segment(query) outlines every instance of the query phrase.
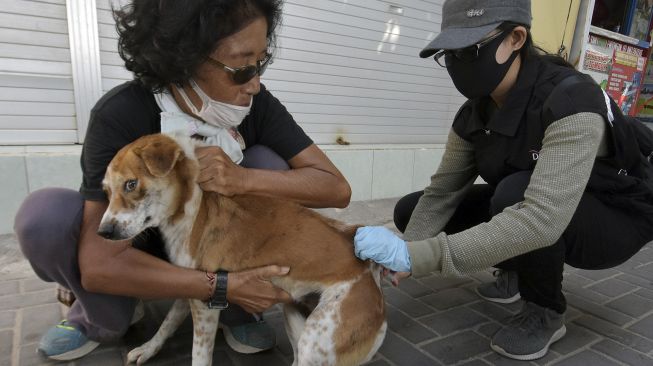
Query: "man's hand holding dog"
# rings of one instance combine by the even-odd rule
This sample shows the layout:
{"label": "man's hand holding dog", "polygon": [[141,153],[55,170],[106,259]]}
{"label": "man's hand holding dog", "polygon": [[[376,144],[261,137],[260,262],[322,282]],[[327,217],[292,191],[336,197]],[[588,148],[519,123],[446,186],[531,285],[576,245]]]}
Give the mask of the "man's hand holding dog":
{"label": "man's hand holding dog", "polygon": [[228,196],[245,193],[247,180],[247,169],[235,164],[221,148],[214,146],[208,147],[200,147],[195,150],[200,166],[200,173],[198,178],[198,182],[202,190],[216,192]]}
{"label": "man's hand holding dog", "polygon": [[288,303],[293,300],[288,293],[281,289],[273,285],[269,280],[273,277],[284,276],[289,272],[289,267],[280,267],[275,265],[267,266],[239,272],[230,272],[228,279],[227,297],[228,301],[239,305],[248,312],[253,313],[260,313],[266,310],[273,305],[279,303]]}

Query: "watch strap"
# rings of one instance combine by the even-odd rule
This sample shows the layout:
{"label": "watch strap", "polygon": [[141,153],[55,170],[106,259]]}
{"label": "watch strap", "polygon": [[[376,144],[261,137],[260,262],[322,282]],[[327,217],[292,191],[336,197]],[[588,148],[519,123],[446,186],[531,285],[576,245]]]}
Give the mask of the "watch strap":
{"label": "watch strap", "polygon": [[227,300],[227,290],[228,272],[220,270],[216,272],[216,280],[214,291],[212,295],[209,299],[207,304],[208,308],[213,309],[227,309],[229,304]]}

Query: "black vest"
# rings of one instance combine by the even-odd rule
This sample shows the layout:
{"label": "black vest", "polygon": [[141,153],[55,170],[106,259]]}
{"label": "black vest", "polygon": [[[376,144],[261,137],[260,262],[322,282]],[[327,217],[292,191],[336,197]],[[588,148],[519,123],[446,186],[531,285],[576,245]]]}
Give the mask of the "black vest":
{"label": "black vest", "polygon": [[461,137],[474,145],[476,164],[480,175],[488,184],[495,186],[505,177],[518,171],[533,170],[537,162],[545,131],[551,123],[571,115],[584,112],[598,113],[604,117],[611,144],[611,152],[608,157],[596,159],[586,190],[608,205],[639,213],[653,214],[653,170],[639,150],[633,130],[627,125],[631,120],[623,115],[613,101],[609,99],[612,107],[609,115],[604,93],[590,77],[571,68],[558,65],[537,57],[530,57],[523,62],[516,84],[507,97],[504,105],[491,116],[487,116],[488,106],[491,102],[489,97],[466,101],[454,120],[453,129]]}

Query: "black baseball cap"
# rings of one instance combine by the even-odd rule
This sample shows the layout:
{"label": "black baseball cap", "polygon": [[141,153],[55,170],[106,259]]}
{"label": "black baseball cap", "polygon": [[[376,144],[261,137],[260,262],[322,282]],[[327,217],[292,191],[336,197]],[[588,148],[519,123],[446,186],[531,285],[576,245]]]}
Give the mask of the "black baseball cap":
{"label": "black baseball cap", "polygon": [[459,49],[475,44],[503,22],[510,21],[530,27],[531,23],[531,0],[446,0],[443,5],[441,32],[418,55],[423,58],[429,57],[442,49]]}

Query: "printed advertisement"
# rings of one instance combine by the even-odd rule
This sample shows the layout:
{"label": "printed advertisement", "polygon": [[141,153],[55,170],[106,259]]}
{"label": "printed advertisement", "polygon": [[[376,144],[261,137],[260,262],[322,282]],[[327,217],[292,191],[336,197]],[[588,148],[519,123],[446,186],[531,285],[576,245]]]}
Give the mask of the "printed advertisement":
{"label": "printed advertisement", "polygon": [[642,80],[645,58],[621,51],[615,50],[611,68],[608,78],[606,91],[618,104],[624,114],[634,114],[633,106],[638,97]]}
{"label": "printed advertisement", "polygon": [[643,49],[627,44],[591,34],[587,46],[583,63],[582,72],[586,73],[593,77],[601,86],[617,103],[625,114],[634,115],[639,112],[637,106],[641,102],[638,98],[643,81],[644,68],[646,64],[646,59],[643,55]]}
{"label": "printed advertisement", "polygon": [[606,89],[609,73],[614,55],[614,50],[606,47],[596,46],[598,45],[589,44],[586,50],[581,71],[593,77],[596,82],[604,89]]}

